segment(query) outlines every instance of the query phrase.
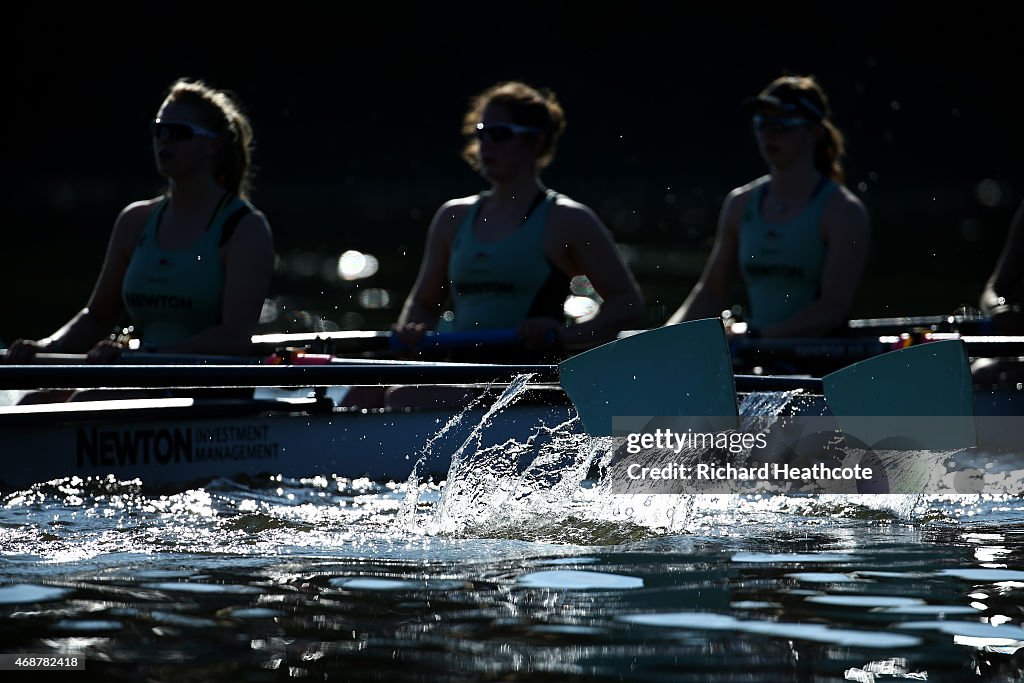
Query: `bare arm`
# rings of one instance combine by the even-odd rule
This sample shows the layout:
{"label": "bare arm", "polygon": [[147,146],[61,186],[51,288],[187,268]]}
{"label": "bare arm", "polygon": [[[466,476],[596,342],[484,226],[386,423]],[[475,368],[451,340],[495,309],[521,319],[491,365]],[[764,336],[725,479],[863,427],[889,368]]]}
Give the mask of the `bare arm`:
{"label": "bare arm", "polygon": [[665,324],[673,324],[687,321],[719,316],[722,310],[729,306],[729,300],[738,272],[738,239],[740,219],[745,202],[749,199],[749,193],[744,194],[742,189],[738,188],[730,192],[723,203],[715,242],[707,263],[700,279],[691,291],[684,302],[668,320]]}
{"label": "bare arm", "polygon": [[986,284],[980,300],[981,310],[992,318],[996,334],[1019,334],[1024,332],[1024,304],[1021,300],[1024,295],[1024,202],[1022,202],[1013,217],[1004,247],[993,272]]}
{"label": "bare arm", "polygon": [[[557,265],[573,276],[585,275],[603,301],[596,316],[589,321],[558,330],[563,346],[569,348],[586,347],[613,339],[622,330],[642,325],[646,316],[643,297],[634,277],[615,245],[611,234],[592,210],[584,205],[574,202],[556,207],[558,219],[550,233],[556,248],[561,246],[561,258],[554,259]],[[524,336],[529,341],[529,334],[524,332]]]}
{"label": "bare arm", "polygon": [[818,299],[778,324],[767,327],[760,332],[767,337],[811,336],[829,333],[845,326],[851,306],[865,268],[869,250],[870,226],[868,215],[862,203],[843,187],[841,199],[827,208],[822,218],[827,251]]}
{"label": "bare arm", "polygon": [[160,352],[223,354],[247,354],[250,350],[251,336],[258,323],[264,300],[268,292],[273,271],[274,251],[271,229],[263,214],[255,212],[246,216],[238,225],[234,234],[224,247],[225,274],[221,323],[182,340],[159,348]]}
{"label": "bare arm", "polygon": [[153,202],[137,202],[124,208],[116,220],[109,239],[106,254],[99,276],[86,305],[59,329],[48,337],[36,342],[20,340],[11,346],[6,360],[13,362],[28,362],[36,351],[68,353],[82,353],[87,351],[97,342],[107,337],[117,323],[123,310],[121,295],[122,281],[141,227]]}
{"label": "bare arm", "polygon": [[448,279],[447,274],[452,241],[455,230],[466,209],[465,200],[453,200],[445,204],[437,211],[429,227],[424,256],[416,282],[406,300],[396,326],[401,327],[413,325],[422,325],[424,329],[434,329],[442,312],[441,308],[448,299]]}
{"label": "bare arm", "polygon": [[1012,305],[1012,297],[1024,282],[1024,201],[1018,208],[1012,220],[1004,247],[992,274],[987,282],[981,301],[982,310],[991,316],[994,312],[1002,312],[1001,306]]}

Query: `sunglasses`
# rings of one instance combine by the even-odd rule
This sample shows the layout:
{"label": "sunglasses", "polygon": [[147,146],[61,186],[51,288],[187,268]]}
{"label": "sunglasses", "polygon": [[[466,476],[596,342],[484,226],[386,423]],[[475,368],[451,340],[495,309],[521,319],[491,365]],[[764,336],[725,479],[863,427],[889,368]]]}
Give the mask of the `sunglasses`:
{"label": "sunglasses", "polygon": [[483,141],[488,138],[493,142],[503,142],[508,140],[518,134],[538,134],[543,132],[537,128],[512,124],[502,124],[486,125],[482,123],[477,123],[475,134],[478,140]]}
{"label": "sunglasses", "polygon": [[803,126],[808,126],[814,122],[801,117],[791,117],[769,116],[759,114],[755,114],[752,118],[752,124],[755,131],[770,131],[776,133],[782,133]]}
{"label": "sunglasses", "polygon": [[197,136],[215,138],[220,136],[216,133],[198,125],[185,122],[167,122],[157,118],[150,125],[153,137],[157,139],[167,139],[171,141],[178,141],[191,139]]}

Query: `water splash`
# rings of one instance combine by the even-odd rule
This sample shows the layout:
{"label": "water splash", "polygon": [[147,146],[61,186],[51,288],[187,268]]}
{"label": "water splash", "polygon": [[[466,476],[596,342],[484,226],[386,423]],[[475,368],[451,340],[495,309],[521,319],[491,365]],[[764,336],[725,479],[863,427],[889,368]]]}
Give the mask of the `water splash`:
{"label": "water splash", "polygon": [[[421,473],[427,467],[427,463],[434,453],[435,446],[445,438],[453,430],[461,425],[468,413],[479,405],[487,395],[486,390],[473,398],[466,407],[454,414],[427,442],[419,451],[411,471],[406,481],[407,494],[404,498],[398,514],[398,526],[406,532],[417,533],[420,529],[415,519],[421,496]],[[478,434],[490,416],[508,404],[525,389],[526,380],[520,384],[513,382],[499,398],[472,432],[470,438]],[[513,386],[518,387],[507,400],[506,398]],[[464,442],[462,449],[466,448]]]}
{"label": "water splash", "polygon": [[[624,444],[624,438],[593,438],[583,433],[577,418],[552,426],[540,425],[524,441],[514,440],[482,447],[482,434],[497,413],[521,398],[529,378],[521,378],[506,389],[454,455],[445,486],[426,524],[417,528],[419,533],[457,537],[498,538],[596,545],[625,542],[654,535],[690,533],[726,533],[733,524],[781,524],[779,514],[822,519],[825,524],[837,517],[912,522],[926,509],[923,491],[947,453],[901,453],[882,462],[891,493],[848,493],[801,495],[747,493],[709,494],[652,493],[649,487],[629,494],[613,486],[605,472]],[[750,393],[740,406],[740,431],[755,429],[759,420],[806,411],[812,398],[797,391]],[[846,457],[857,461],[866,454],[851,450]],[[700,458],[700,452],[682,452],[681,457]]]}

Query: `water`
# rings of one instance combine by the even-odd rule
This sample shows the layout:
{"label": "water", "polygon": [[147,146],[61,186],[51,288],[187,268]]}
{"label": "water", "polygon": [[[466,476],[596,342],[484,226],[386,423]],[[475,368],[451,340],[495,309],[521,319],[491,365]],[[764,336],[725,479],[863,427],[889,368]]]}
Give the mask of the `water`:
{"label": "water", "polygon": [[[468,443],[444,483],[326,479],[219,480],[171,495],[154,495],[138,482],[59,480],[0,498],[0,652],[81,656],[91,679],[104,681],[275,680],[490,681],[801,681],[964,680],[1024,681],[1024,498],[1008,495],[907,496],[615,495],[589,476],[609,445],[551,426],[529,440],[480,451]],[[744,404],[744,413],[779,410],[792,397],[757,397]],[[534,454],[534,465],[521,472],[508,464],[522,451]]]}

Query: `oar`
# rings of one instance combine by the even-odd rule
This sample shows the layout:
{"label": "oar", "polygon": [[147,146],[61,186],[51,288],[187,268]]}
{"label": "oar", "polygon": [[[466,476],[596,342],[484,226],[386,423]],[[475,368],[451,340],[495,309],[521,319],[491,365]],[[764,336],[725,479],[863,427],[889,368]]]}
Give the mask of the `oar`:
{"label": "oar", "polygon": [[346,331],[295,333],[254,335],[251,340],[254,346],[268,350],[284,346],[296,346],[310,344],[317,344],[325,346],[334,352],[377,352],[386,351],[399,352],[412,350],[430,352],[466,348],[495,348],[522,347],[522,341],[516,329],[493,329],[461,332],[445,332],[427,331],[418,344],[410,347],[397,335],[389,331]]}
{"label": "oar", "polygon": [[[239,365],[264,363],[265,359],[256,357],[201,354],[187,354],[157,353],[137,351],[125,351],[106,365]],[[63,353],[52,353],[44,352],[33,355],[32,360],[25,365],[79,365],[88,363],[86,354]],[[0,349],[0,359],[5,355],[7,349]],[[0,365],[0,368],[8,366]]]}
{"label": "oar", "polygon": [[713,318],[666,326],[621,338],[567,359],[559,365],[561,385],[574,404],[588,433],[596,436],[609,435],[624,428],[613,424],[613,418],[671,416],[729,418],[733,425],[738,414],[731,358],[721,319]]}
{"label": "oar", "polygon": [[0,366],[0,389],[82,388],[169,388],[316,386],[412,384],[475,384],[508,381],[521,374],[532,373],[535,381],[560,383],[576,407],[588,432],[595,436],[612,434],[611,416],[737,416],[731,361],[721,322],[714,318],[655,329],[609,343],[571,358],[559,365],[504,365],[378,361],[298,365],[257,366],[247,365],[195,366],[124,365],[120,366],[14,365]]}
{"label": "oar", "polygon": [[904,316],[877,318],[854,319],[848,320],[848,328],[864,332],[886,330],[898,333],[917,327],[928,327],[934,330],[941,328],[949,330],[953,329],[965,331],[969,330],[984,334],[992,330],[992,319],[986,316],[972,315],[933,315],[929,316]]}
{"label": "oar", "polygon": [[853,362],[914,345],[956,339],[964,342],[969,357],[1015,357],[1024,356],[1024,336],[970,335],[951,333],[928,332],[920,335],[896,335],[843,338],[783,338],[733,339],[730,345],[733,356],[751,362],[762,360],[824,360],[842,362]]}
{"label": "oar", "polygon": [[976,446],[977,437],[974,415],[974,398],[970,367],[964,343],[959,340],[944,340],[906,348],[877,356],[854,364],[825,376],[822,380],[826,404],[835,416],[842,431],[869,446],[878,446],[897,439],[905,449],[908,445],[927,450],[950,450]]}
{"label": "oar", "polygon": [[[721,322],[715,318],[659,328],[614,341],[566,360],[558,366],[372,361],[287,366],[211,365],[0,365],[0,389],[271,387],[406,384],[480,384],[508,381],[521,374],[532,372],[541,383],[559,381],[576,407],[587,431],[596,436],[613,434],[613,417],[677,416],[734,418],[737,414],[736,391],[800,389],[824,391],[826,402],[844,430],[870,444],[895,434],[907,436],[907,416],[935,416],[945,418],[973,415],[973,393],[962,340],[940,341],[889,353],[861,362],[817,380],[810,378],[734,377]],[[974,420],[948,419],[943,430],[908,435],[936,449],[974,444]]]}
{"label": "oar", "polygon": [[[303,372],[268,374],[257,359],[245,365],[204,364],[102,365],[67,364],[30,365],[0,365],[0,389],[66,389],[90,387],[146,388],[198,388],[268,386],[331,386],[354,385],[382,386],[415,381],[433,384],[500,384],[524,372],[536,373],[535,383],[548,383],[558,376],[559,366],[458,363],[334,358],[327,364],[291,366],[283,365],[278,368],[303,367]],[[760,392],[801,391],[822,394],[822,379],[813,377],[736,375],[734,381],[736,392]],[[324,372],[311,372],[314,367],[322,368]],[[74,360],[84,364],[84,355]]]}
{"label": "oar", "polygon": [[492,382],[507,382],[522,374],[533,373],[537,382],[557,382],[557,367],[548,365],[498,365],[459,363],[427,363],[411,361],[366,361],[310,365],[84,365],[0,365],[0,389],[146,388],[215,388],[416,384],[480,384]]}

